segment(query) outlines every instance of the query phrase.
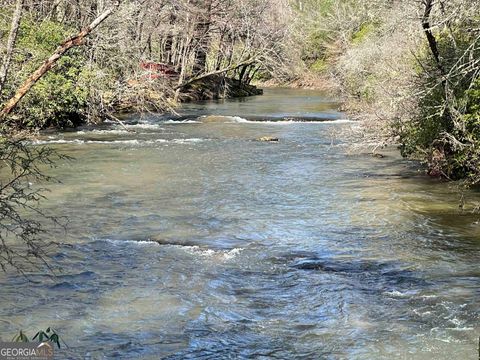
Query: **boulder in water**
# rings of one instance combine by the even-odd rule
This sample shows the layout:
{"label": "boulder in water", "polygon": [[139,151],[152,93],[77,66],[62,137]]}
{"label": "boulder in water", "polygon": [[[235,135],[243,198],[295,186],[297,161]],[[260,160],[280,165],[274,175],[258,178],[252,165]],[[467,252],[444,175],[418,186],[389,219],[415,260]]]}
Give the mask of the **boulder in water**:
{"label": "boulder in water", "polygon": [[268,136],[264,136],[259,138],[256,140],[263,142],[279,142],[279,138]]}

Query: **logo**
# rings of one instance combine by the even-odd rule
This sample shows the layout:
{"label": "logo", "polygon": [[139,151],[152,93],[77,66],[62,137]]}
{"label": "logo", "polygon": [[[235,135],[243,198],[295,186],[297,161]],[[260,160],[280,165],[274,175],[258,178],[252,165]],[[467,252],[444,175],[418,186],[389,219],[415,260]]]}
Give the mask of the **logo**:
{"label": "logo", "polygon": [[54,348],[52,344],[47,342],[37,343],[8,342],[7,342],[0,342],[0,360],[52,360],[54,355]]}

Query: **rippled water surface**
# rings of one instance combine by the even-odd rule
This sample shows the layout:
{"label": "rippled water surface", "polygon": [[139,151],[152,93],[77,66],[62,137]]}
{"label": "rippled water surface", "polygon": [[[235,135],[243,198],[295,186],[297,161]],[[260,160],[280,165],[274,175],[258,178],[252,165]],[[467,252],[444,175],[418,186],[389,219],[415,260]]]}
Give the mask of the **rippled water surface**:
{"label": "rippled water surface", "polygon": [[[43,207],[51,213],[69,217],[68,233],[54,232],[51,236],[64,244],[53,253],[58,276],[53,278],[41,273],[30,274],[36,284],[12,273],[0,275],[0,337],[7,340],[19,329],[38,329],[53,325],[71,349],[62,351],[59,358],[194,359],[478,359],[480,282],[480,216],[458,209],[459,194],[448,184],[428,179],[391,149],[382,160],[349,148],[346,136],[357,125],[344,121],[336,103],[316,92],[293,90],[267,90],[264,96],[241,100],[184,105],[178,116],[143,115],[127,118],[127,131],[116,123],[69,133],[43,135],[36,146],[48,143],[76,160],[61,162],[51,173],[63,182],[52,186]],[[279,137],[279,143],[263,143],[255,140],[263,136]],[[477,192],[466,193],[469,203],[480,202]]]}

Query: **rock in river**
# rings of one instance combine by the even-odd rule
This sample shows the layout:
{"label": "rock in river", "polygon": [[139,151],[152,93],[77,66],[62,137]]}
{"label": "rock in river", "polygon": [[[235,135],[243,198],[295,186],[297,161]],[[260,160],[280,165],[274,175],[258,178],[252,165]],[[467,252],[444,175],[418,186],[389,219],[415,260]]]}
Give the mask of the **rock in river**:
{"label": "rock in river", "polygon": [[279,138],[268,136],[264,136],[262,137],[261,137],[257,139],[258,141],[267,142],[278,142],[279,140]]}

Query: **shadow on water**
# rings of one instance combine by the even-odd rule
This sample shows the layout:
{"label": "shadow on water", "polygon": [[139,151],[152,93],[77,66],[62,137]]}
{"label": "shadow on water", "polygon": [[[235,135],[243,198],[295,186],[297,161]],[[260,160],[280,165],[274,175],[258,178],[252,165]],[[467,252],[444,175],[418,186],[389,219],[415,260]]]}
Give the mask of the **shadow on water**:
{"label": "shadow on water", "polygon": [[[71,347],[61,351],[65,358],[144,359],[319,359],[388,359],[476,359],[479,328],[480,233],[476,215],[458,209],[459,194],[452,191],[448,184],[426,178],[412,163],[402,160],[394,149],[382,149],[383,159],[349,149],[343,130],[355,129],[356,124],[331,121],[344,118],[334,101],[315,91],[267,90],[265,96],[243,100],[189,104],[180,110],[181,118],[144,114],[126,119],[127,131],[116,124],[59,134],[45,134],[37,144],[49,144],[77,158],[74,164],[60,163],[51,173],[63,182],[53,185],[43,206],[52,213],[70,217],[68,235],[54,230],[49,236],[62,244],[53,255],[57,277],[38,271],[29,275],[34,283],[13,274],[0,274],[0,318],[2,339],[10,338],[19,329],[55,328]],[[276,145],[255,140],[263,136],[279,137]],[[467,192],[469,202],[479,201],[478,192]]]}

